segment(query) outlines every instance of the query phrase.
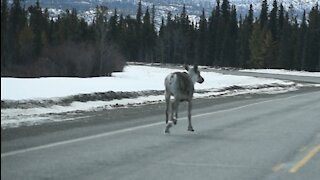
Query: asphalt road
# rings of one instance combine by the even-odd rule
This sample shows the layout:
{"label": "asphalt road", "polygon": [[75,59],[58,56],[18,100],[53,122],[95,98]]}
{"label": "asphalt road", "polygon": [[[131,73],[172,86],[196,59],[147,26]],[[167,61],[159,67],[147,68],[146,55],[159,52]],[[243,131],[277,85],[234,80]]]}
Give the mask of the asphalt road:
{"label": "asphalt road", "polygon": [[275,95],[244,95],[211,99],[196,100],[193,112],[193,119],[194,133],[188,132],[186,119],[185,106],[181,105],[181,114],[177,125],[172,128],[170,135],[163,135],[164,123],[163,104],[149,105],[92,114],[87,114],[82,120],[5,130],[1,130],[1,179],[29,180],[48,179],[89,180],[127,179],[148,180],[176,179],[231,180],[299,180],[303,179],[316,180],[320,177],[320,88],[304,88],[298,91]]}

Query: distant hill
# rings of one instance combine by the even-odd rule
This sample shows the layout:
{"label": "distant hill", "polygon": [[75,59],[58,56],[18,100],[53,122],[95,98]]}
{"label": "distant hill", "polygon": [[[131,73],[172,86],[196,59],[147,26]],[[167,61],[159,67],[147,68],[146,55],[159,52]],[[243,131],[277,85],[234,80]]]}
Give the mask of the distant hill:
{"label": "distant hill", "polygon": [[[117,12],[126,15],[135,15],[136,13],[138,0],[40,0],[41,7],[45,8],[49,8],[52,15],[53,16],[61,12],[60,10],[72,9],[74,8],[78,10],[78,12],[84,16],[90,21],[92,14],[94,14],[94,10],[97,5],[103,5],[108,7],[111,13],[115,8],[119,11]],[[168,11],[172,11],[172,14],[176,14],[180,13],[184,3],[186,5],[187,11],[191,19],[197,19],[201,13],[202,9],[204,8],[208,16],[216,5],[216,0],[142,0],[142,5],[145,9],[147,7],[151,8],[155,4],[156,11],[157,21],[160,21],[161,17],[165,17]],[[304,10],[309,11],[320,0],[278,0],[278,7],[282,3],[287,10],[292,5],[293,9],[291,11],[292,14],[300,18]],[[253,4],[254,14],[256,17],[260,12],[261,4],[262,0],[229,0],[230,4],[234,4],[237,8],[237,12],[238,16],[247,14],[250,4]],[[35,4],[36,0],[23,0],[26,7],[30,6]],[[268,0],[269,10],[271,10],[272,6],[273,0]],[[222,3],[222,0],[219,1]]]}

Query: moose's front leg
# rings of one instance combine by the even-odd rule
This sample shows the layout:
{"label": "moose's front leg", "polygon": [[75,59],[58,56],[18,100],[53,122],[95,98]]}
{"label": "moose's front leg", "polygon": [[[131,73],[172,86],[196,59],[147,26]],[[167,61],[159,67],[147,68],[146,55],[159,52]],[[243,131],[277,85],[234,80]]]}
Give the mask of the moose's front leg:
{"label": "moose's front leg", "polygon": [[191,115],[192,105],[192,101],[188,101],[188,131],[192,131],[193,133],[194,130],[192,126],[191,119]]}

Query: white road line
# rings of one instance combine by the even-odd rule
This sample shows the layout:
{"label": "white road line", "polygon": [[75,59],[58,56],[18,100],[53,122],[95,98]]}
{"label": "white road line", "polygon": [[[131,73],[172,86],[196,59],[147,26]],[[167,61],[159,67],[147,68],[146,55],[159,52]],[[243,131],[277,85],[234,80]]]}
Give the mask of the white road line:
{"label": "white road line", "polygon": [[162,122],[157,122],[159,123],[155,123],[128,128],[118,130],[104,133],[88,136],[74,139],[62,141],[54,143],[50,143],[50,144],[33,147],[19,150],[3,153],[1,153],[1,158],[16,155],[33,151],[45,149],[54,147],[59,146],[75,143],[88,140],[104,137],[114,135],[123,133],[137,130],[150,127],[160,125],[164,123]]}
{"label": "white road line", "polygon": [[[62,141],[34,147],[18,150],[13,151],[9,152],[1,153],[1,158],[17,155],[29,152],[46,149],[59,146],[85,141],[93,139],[105,137],[114,135],[133,131],[151,127],[160,125],[164,125],[164,122],[159,122],[155,123],[150,124],[137,126],[123,129],[113,131],[99,134],[83,137],[78,138],[69,140]],[[276,101],[280,101],[294,98],[311,94],[313,93],[306,93],[308,94],[297,95],[286,97],[287,98],[274,99],[258,102],[249,104],[242,106],[237,107],[213,112],[205,113],[195,115],[191,116],[194,118],[212,115],[215,114],[233,111],[238,110],[252,106],[271,102]],[[188,118],[186,117],[182,117],[184,118],[180,118],[180,120],[185,120]]]}

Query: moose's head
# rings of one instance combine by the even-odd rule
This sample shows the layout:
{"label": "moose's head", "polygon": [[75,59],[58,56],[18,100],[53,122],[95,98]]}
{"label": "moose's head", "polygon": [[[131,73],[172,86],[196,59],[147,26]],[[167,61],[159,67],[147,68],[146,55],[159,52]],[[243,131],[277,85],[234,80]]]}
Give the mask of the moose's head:
{"label": "moose's head", "polygon": [[188,73],[190,76],[194,84],[197,82],[201,84],[202,83],[204,82],[204,78],[200,75],[200,72],[198,68],[198,65],[194,65],[193,67],[189,67],[188,65],[185,65],[185,69],[189,72]]}

